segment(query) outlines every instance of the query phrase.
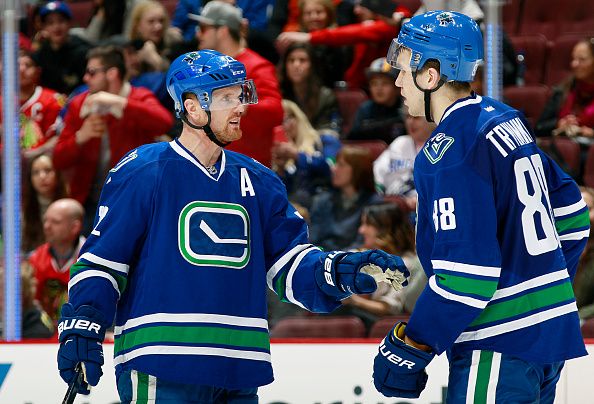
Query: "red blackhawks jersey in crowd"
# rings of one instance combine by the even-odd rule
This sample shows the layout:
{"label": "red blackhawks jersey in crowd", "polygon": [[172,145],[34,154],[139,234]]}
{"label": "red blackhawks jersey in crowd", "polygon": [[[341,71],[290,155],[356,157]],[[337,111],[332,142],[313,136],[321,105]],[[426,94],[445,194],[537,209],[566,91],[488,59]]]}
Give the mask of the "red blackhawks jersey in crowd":
{"label": "red blackhawks jersey in crowd", "polygon": [[[65,103],[65,96],[48,88],[37,86],[34,92],[30,98],[26,100],[21,100],[21,104],[19,117],[21,130],[21,148],[24,150],[34,149],[40,146],[55,135],[55,125],[60,111]],[[3,110],[2,100],[0,97],[0,110]]]}
{"label": "red blackhawks jersey in crowd", "polygon": [[49,242],[40,246],[32,252],[29,261],[34,269],[35,278],[37,282],[37,289],[35,298],[39,301],[42,307],[50,316],[55,322],[59,316],[59,311],[63,303],[67,302],[68,292],[69,272],[70,268],[76,261],[80,250],[86,239],[81,236],[78,243],[69,259],[61,266],[51,254]]}

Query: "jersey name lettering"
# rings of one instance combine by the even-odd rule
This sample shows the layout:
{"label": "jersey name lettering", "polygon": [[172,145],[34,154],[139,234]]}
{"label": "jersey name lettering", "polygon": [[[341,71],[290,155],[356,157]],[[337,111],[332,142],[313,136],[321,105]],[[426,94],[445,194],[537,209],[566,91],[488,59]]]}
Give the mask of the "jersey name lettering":
{"label": "jersey name lettering", "polygon": [[508,121],[502,123],[494,127],[486,136],[486,137],[497,149],[505,158],[508,154],[507,148],[511,151],[515,150],[517,147],[528,144],[533,142],[533,139],[529,132],[520,119],[516,117]]}

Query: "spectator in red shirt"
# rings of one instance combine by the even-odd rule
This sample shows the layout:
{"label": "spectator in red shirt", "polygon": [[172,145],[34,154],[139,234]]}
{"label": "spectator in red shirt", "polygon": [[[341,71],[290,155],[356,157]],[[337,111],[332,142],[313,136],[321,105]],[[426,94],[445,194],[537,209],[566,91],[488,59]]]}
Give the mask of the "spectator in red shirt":
{"label": "spectator in red shirt", "polygon": [[274,65],[256,53],[243,46],[241,39],[242,14],[240,9],[221,1],[215,0],[208,3],[202,10],[201,15],[196,17],[199,21],[200,28],[198,35],[199,49],[212,49],[230,56],[244,64],[246,68],[247,79],[252,79],[256,86],[258,94],[258,104],[250,105],[245,115],[241,120],[241,128],[244,135],[241,139],[232,143],[227,149],[245,154],[270,167],[273,136],[273,128],[282,123],[283,113],[281,102],[281,96]]}
{"label": "spectator in red shirt", "polygon": [[86,71],[84,78],[89,90],[73,98],[69,105],[64,121],[64,129],[60,135],[54,151],[54,165],[59,170],[72,169],[70,180],[70,195],[85,207],[86,213],[83,234],[88,234],[91,228],[101,188],[108,172],[127,152],[141,145],[152,142],[172,127],[173,119],[171,113],[164,108],[150,91],[144,88],[134,87],[126,80],[126,68],[122,50],[112,46],[94,48],[89,54]]}
{"label": "spectator in red shirt", "polygon": [[[392,4],[390,0],[361,0],[354,6],[354,11],[360,23],[318,30],[310,33],[300,32],[284,32],[278,36],[277,45],[280,49],[284,49],[292,42],[308,42],[314,45],[321,45],[338,46],[353,45],[353,61],[343,76],[349,88],[363,88],[366,83],[365,70],[373,60],[385,56],[392,40],[398,33],[399,27],[388,21],[387,16],[380,15],[377,11],[386,9],[385,4]],[[404,7],[394,5],[393,10],[401,17],[410,17],[410,12]]]}
{"label": "spectator in red shirt", "polygon": [[67,295],[70,267],[76,260],[85,239],[81,234],[84,212],[82,205],[74,199],[66,198],[55,201],[48,207],[43,220],[43,231],[45,235],[46,243],[35,249],[28,260],[34,269],[34,275],[37,281],[36,299],[55,322],[59,316],[59,311],[62,305],[67,299]]}
{"label": "spectator in red shirt", "polygon": [[[19,77],[20,127],[20,138],[21,148],[25,157],[29,160],[32,158],[52,150],[56,141],[56,121],[65,102],[65,97],[53,90],[40,86],[41,69],[36,58],[29,51],[21,50],[18,57]],[[3,108],[3,102],[0,96],[0,112]],[[2,122],[2,116],[0,116],[0,126]]]}

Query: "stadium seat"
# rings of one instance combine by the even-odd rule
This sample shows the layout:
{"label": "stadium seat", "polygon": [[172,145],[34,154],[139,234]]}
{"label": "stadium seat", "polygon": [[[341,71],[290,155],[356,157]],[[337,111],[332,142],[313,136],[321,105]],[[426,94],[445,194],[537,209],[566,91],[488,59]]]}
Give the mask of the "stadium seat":
{"label": "stadium seat", "polygon": [[502,16],[502,24],[505,32],[509,35],[513,35],[517,33],[521,15],[522,4],[522,0],[510,0],[506,1],[501,10]]}
{"label": "stadium seat", "polygon": [[385,317],[381,319],[374,323],[370,330],[369,334],[369,338],[382,338],[386,336],[389,331],[397,322],[404,321],[408,321],[409,315],[402,315],[400,316],[395,316]]}
{"label": "stadium seat", "polygon": [[589,36],[594,32],[594,9],[591,0],[564,0],[565,15],[561,22],[560,29],[560,33],[582,33],[584,37]]}
{"label": "stadium seat", "polygon": [[92,16],[95,6],[95,2],[92,0],[81,0],[77,1],[72,1],[66,2],[71,11],[73,16],[72,22],[72,26],[75,27],[86,28]]}
{"label": "stadium seat", "polygon": [[530,35],[511,35],[510,39],[513,45],[515,51],[518,56],[523,56],[523,60],[518,62],[523,64],[525,68],[524,73],[524,81],[526,85],[540,84],[544,82],[545,69],[547,60],[549,43],[544,35],[540,34],[534,34]]}
{"label": "stadium seat", "polygon": [[272,338],[362,338],[366,337],[366,330],[363,322],[360,318],[353,316],[322,316],[320,317],[289,317],[279,320],[270,332]]}
{"label": "stadium seat", "polygon": [[357,110],[362,103],[368,99],[367,95],[363,90],[357,89],[349,89],[345,90],[341,89],[336,89],[335,93],[343,121],[341,136],[345,136],[349,132],[354,120]]}
{"label": "stadium seat", "polygon": [[590,318],[583,323],[581,327],[582,334],[584,338],[594,338],[594,318]]}
{"label": "stadium seat", "polygon": [[561,6],[558,0],[523,0],[521,17],[517,33],[520,34],[528,34],[539,33],[544,35],[547,39],[552,40],[558,35],[561,22],[565,16],[565,5]]}
{"label": "stadium seat", "polygon": [[549,54],[551,55],[548,59],[548,65],[546,69],[546,76],[545,83],[550,86],[554,86],[558,85],[571,74],[570,64],[572,51],[574,46],[580,39],[584,38],[583,34],[577,34],[565,34],[561,35],[554,41]]}
{"label": "stadium seat", "polygon": [[569,174],[575,177],[579,176],[581,167],[581,151],[579,143],[572,139],[567,137],[560,136],[554,138],[553,141],[556,147],[564,161],[570,171]]}
{"label": "stadium seat", "polygon": [[543,85],[533,85],[531,86],[514,86],[503,88],[503,94],[504,100],[513,107],[524,113],[532,128],[540,116],[550,96],[550,91],[548,87]]}
{"label": "stadium seat", "polygon": [[368,150],[372,157],[375,161],[379,156],[388,146],[383,140],[343,140],[341,144],[363,148]]}
{"label": "stadium seat", "polygon": [[594,188],[594,145],[589,147],[587,154],[586,159],[583,176],[583,181],[586,186]]}

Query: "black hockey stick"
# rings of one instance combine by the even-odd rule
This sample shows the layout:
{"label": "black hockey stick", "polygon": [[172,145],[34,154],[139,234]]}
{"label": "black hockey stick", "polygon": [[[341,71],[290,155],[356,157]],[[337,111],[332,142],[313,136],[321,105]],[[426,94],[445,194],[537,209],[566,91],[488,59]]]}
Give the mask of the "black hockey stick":
{"label": "black hockey stick", "polygon": [[71,382],[69,383],[68,388],[61,404],[73,404],[74,401],[78,392],[78,387],[83,381],[83,377],[84,377],[80,361],[75,368],[75,376]]}

